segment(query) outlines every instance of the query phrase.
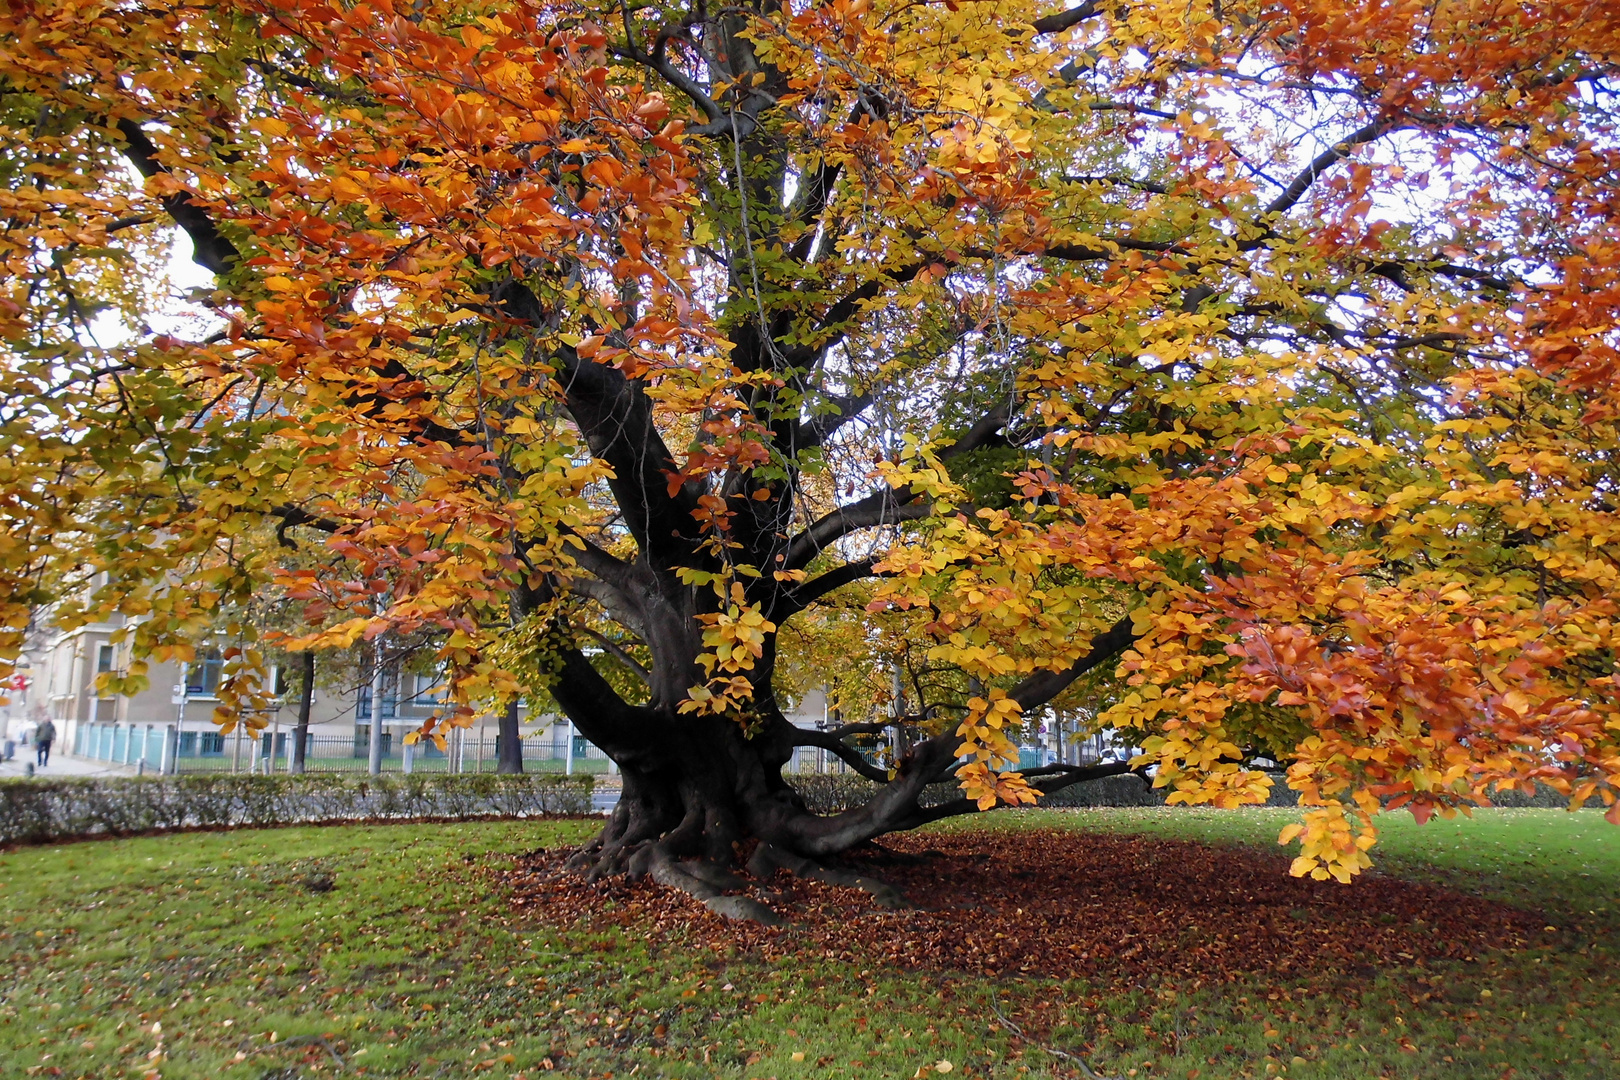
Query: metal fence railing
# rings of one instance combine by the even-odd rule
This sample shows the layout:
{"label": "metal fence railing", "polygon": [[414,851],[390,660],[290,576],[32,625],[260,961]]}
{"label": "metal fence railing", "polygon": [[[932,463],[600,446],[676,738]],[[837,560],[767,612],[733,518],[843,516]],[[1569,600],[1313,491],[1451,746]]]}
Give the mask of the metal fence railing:
{"label": "metal fence railing", "polygon": [[[294,733],[284,730],[266,730],[254,735],[208,731],[176,731],[173,725],[81,724],[73,734],[73,755],[125,765],[141,771],[171,773],[228,772],[287,772]],[[451,731],[445,752],[430,743],[419,743],[407,749],[391,732],[383,734],[381,767],[383,772],[495,773],[501,739],[481,729]],[[603,752],[576,734],[571,755],[565,739],[552,737],[555,729],[536,731],[520,741],[525,772],[607,773],[613,769]],[[362,728],[352,735],[308,735],[305,750],[305,770],[311,772],[368,772],[367,732]],[[842,774],[849,767],[826,749],[800,746],[783,771],[792,774]],[[1044,747],[1021,747],[1019,767],[1030,768],[1054,761],[1055,754]],[[1088,743],[1067,748],[1082,764],[1094,759],[1095,748]]]}
{"label": "metal fence railing", "polygon": [[[292,732],[262,732],[257,736],[208,732],[177,732],[172,725],[96,724],[79,725],[71,750],[75,756],[129,766],[145,773],[285,773],[294,741]],[[479,731],[452,732],[445,752],[428,742],[408,747],[390,734],[383,735],[382,772],[495,773],[499,759],[500,737]],[[520,739],[525,772],[565,772],[603,774],[611,767],[602,751],[576,736],[571,756],[566,743],[540,737]],[[355,737],[308,735],[305,747],[306,772],[368,772],[369,748],[364,732]]]}

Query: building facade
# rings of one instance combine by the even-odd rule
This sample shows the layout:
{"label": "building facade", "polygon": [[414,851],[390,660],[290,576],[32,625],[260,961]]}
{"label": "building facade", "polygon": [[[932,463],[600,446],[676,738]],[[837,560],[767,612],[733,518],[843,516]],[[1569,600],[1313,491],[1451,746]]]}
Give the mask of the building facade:
{"label": "building facade", "polygon": [[[97,693],[97,676],[127,669],[130,646],[112,640],[125,622],[94,623],[66,632],[40,618],[31,633],[7,704],[0,706],[4,737],[20,743],[47,716],[56,725],[58,752],[126,765],[137,771],[283,771],[287,766],[299,706],[297,680],[292,672],[271,669],[272,708],[265,714],[266,728],[255,737],[240,727],[227,735],[212,721],[225,661],[220,650],[200,646],[192,663],[150,663],[148,688],[132,696]],[[380,717],[385,769],[492,771],[498,756],[497,718],[483,716],[472,728],[453,735],[445,752],[425,743],[406,750],[404,737],[432,716],[443,700],[433,677],[394,666],[384,672]],[[349,664],[358,673],[346,687],[317,684],[312,700],[305,764],[311,769],[363,770],[367,765],[373,711],[371,675],[364,664]],[[564,720],[546,713],[524,720],[522,740],[525,768],[610,772],[614,766]],[[814,730],[827,724],[826,694],[812,689],[786,716],[794,725]],[[802,772],[843,771],[843,765],[825,751],[803,746],[787,769]]]}
{"label": "building facade", "polygon": [[[213,721],[225,660],[220,649],[200,647],[193,662],[150,663],[148,689],[131,695],[97,693],[97,676],[127,668],[129,646],[113,639],[124,622],[94,623],[64,632],[41,618],[30,635],[0,716],[5,738],[21,743],[47,717],[55,723],[59,751],[130,766],[138,771],[263,771],[286,768],[299,706],[298,689],[292,672],[271,668],[272,707],[264,714],[267,726],[256,738],[240,727],[225,735]],[[306,759],[312,767],[365,767],[373,714],[371,682],[367,671],[348,686],[317,685],[312,697]],[[433,677],[404,670],[396,663],[385,671],[379,720],[387,768],[401,768],[409,756],[420,769],[447,768],[447,755],[428,743],[406,750],[404,737],[433,715],[443,700]],[[581,770],[605,771],[605,754],[573,735],[571,725],[544,714],[523,725],[524,761],[568,763],[576,757]],[[497,758],[497,720],[491,715],[457,738],[457,751],[471,771]]]}

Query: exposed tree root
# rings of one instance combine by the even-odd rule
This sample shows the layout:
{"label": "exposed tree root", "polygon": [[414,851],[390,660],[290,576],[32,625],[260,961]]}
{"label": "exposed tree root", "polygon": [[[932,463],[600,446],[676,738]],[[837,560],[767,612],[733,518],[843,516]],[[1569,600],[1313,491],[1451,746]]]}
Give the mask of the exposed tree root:
{"label": "exposed tree root", "polygon": [[847,870],[830,867],[770,844],[760,844],[749,862],[749,871],[759,878],[766,879],[779,868],[787,870],[797,876],[833,885],[860,889],[871,895],[878,906],[892,910],[909,907],[904,895],[888,883]]}
{"label": "exposed tree root", "polygon": [[705,849],[719,846],[705,836],[704,815],[688,812],[674,825],[662,831],[658,826],[670,820],[655,814],[624,812],[614,814],[596,840],[567,859],[566,868],[583,874],[588,882],[621,875],[635,881],[648,876],[658,883],[691,895],[710,910],[728,918],[749,920],[768,925],[779,925],[782,919],[759,899],[734,893],[747,888],[747,882],[716,859],[698,854]]}
{"label": "exposed tree root", "polygon": [[[758,887],[752,896],[744,894],[750,883],[718,861],[704,857],[683,858],[670,842],[674,833],[659,839],[633,840],[631,831],[614,836],[611,824],[597,840],[568,858],[564,865],[567,870],[582,874],[588,882],[621,875],[635,881],[647,876],[662,885],[685,892],[700,901],[708,909],[727,918],[752,921],[771,926],[780,925],[784,920],[762,901],[775,895]],[[893,910],[909,906],[903,894],[888,883],[850,870],[832,867],[773,844],[760,843],[748,863],[748,871],[760,882],[766,881],[780,869],[809,880],[866,891],[878,907]]]}
{"label": "exposed tree root", "polygon": [[709,910],[728,918],[753,921],[772,926],[779,925],[784,921],[765,904],[751,897],[723,892],[716,882],[741,886],[744,882],[715,864],[700,861],[679,862],[663,853],[653,855],[650,876],[659,883],[686,892],[700,901]]}
{"label": "exposed tree root", "polygon": [[[989,1006],[1005,1029],[1016,1037],[1036,1047],[1057,1058],[1068,1061],[1076,1065],[1086,1080],[1122,1080],[1122,1078],[1104,1076],[1095,1072],[1083,1057],[1040,1042],[1029,1035],[1017,1024],[1011,1020],[1000,1010],[992,996],[989,1001]],[[1177,1053],[1179,1054],[1179,1035]]]}
{"label": "exposed tree root", "polygon": [[[665,839],[626,842],[600,839],[574,854],[564,864],[567,870],[583,874],[588,883],[619,874],[635,881],[647,876],[660,884],[690,894],[710,910],[727,918],[749,920],[774,927],[784,920],[758,897],[774,895],[759,887],[752,896],[742,894],[750,883],[721,863],[707,858],[680,858]],[[878,907],[894,910],[909,906],[903,894],[888,883],[848,870],[828,866],[775,845],[760,843],[749,860],[748,871],[762,883],[780,869],[809,880],[866,891]]]}
{"label": "exposed tree root", "polygon": [[[748,770],[739,770],[743,778],[706,774],[695,766],[681,772],[657,772],[625,766],[621,797],[598,837],[566,860],[565,867],[593,883],[611,877],[648,878],[696,898],[708,909],[728,918],[777,925],[783,920],[765,902],[780,898],[765,885],[779,869],[809,880],[866,891],[878,907],[893,909],[908,906],[904,896],[888,883],[820,861],[854,847],[868,848],[892,861],[905,857],[871,843],[872,831],[881,827],[860,814],[832,820],[831,828],[807,814],[802,803],[785,784],[778,791],[761,779],[750,787]],[[745,857],[755,880],[749,881],[734,872],[736,863]],[[886,811],[890,817],[908,812],[912,807],[902,798]]]}

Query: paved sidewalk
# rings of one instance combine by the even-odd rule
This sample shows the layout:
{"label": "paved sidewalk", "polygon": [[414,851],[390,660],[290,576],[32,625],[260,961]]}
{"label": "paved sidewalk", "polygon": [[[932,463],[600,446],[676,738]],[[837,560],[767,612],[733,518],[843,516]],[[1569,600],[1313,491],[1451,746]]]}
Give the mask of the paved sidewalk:
{"label": "paved sidewalk", "polygon": [[[95,777],[134,776],[136,771],[133,767],[112,763],[79,758],[61,753],[53,747],[48,766],[36,770],[35,774],[42,777],[84,776]],[[26,765],[36,760],[33,746],[18,746],[13,759],[8,762],[0,762],[0,777],[14,777],[26,775]]]}

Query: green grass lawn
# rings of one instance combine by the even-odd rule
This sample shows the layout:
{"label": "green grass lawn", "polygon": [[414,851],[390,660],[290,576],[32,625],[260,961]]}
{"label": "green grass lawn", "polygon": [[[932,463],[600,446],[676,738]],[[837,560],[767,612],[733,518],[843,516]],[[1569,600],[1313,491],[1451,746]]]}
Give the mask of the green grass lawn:
{"label": "green grass lawn", "polygon": [[[939,1076],[1056,1077],[1085,1076],[1079,1065],[1050,1051],[1079,1052],[1097,1073],[1139,1080],[1278,1076],[1328,1078],[1620,1077],[1620,997],[1614,970],[1620,930],[1620,834],[1591,813],[1505,809],[1417,828],[1406,815],[1391,815],[1377,854],[1381,872],[1439,882],[1543,911],[1563,928],[1556,945],[1442,968],[1383,972],[1350,984],[1341,978],[1115,985],[879,970],[801,958],[775,963],[696,949],[677,932],[625,935],[574,927],[548,927],[511,912],[480,870],[502,854],[584,840],[596,825],[574,821],[240,831],[36,848],[0,854],[0,1076],[208,1078],[573,1076],[770,1078]],[[1270,846],[1289,811],[1100,810],[1009,814],[941,828],[1076,827]],[[1041,1046],[1011,1037],[991,1004],[1038,1035]]]}

